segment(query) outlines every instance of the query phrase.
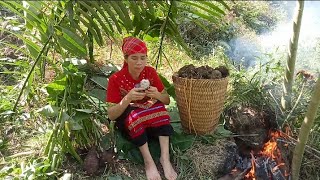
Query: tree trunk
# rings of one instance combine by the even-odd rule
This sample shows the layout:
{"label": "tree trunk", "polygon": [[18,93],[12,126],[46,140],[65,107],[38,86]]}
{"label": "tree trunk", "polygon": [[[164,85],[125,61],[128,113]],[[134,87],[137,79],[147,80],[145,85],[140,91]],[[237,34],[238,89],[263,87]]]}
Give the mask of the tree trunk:
{"label": "tree trunk", "polygon": [[320,103],[320,80],[319,76],[316,84],[314,90],[313,94],[311,98],[311,101],[308,107],[308,109],[300,130],[297,144],[294,150],[292,162],[292,179],[294,180],[298,180],[299,178],[300,167],[301,165],[303,155],[305,148],[310,132],[311,128],[312,128],[317,111],[318,108]]}
{"label": "tree trunk", "polygon": [[291,38],[290,39],[288,52],[287,57],[286,70],[284,78],[283,89],[283,94],[281,99],[282,109],[284,110],[288,110],[291,106],[291,101],[292,87],[294,74],[296,57],[298,47],[298,43],[303,12],[304,6],[304,0],[298,0],[295,12],[295,15],[293,23],[293,33]]}

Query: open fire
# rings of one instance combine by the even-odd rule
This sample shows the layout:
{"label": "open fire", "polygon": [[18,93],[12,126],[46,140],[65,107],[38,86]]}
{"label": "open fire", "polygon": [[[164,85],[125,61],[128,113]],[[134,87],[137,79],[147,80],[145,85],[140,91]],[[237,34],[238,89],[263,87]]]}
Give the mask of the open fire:
{"label": "open fire", "polygon": [[251,170],[245,175],[244,179],[249,180],[285,180],[289,178],[288,164],[286,164],[281,151],[279,147],[278,146],[278,140],[279,138],[283,138],[280,131],[270,132],[270,140],[266,143],[264,145],[263,149],[259,152],[257,153],[251,152]]}

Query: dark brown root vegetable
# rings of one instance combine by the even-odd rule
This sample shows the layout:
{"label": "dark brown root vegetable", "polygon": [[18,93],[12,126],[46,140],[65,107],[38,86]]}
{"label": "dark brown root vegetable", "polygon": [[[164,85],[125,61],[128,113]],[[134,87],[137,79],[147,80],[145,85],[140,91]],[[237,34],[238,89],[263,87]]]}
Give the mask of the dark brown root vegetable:
{"label": "dark brown root vegetable", "polygon": [[229,73],[228,69],[224,66],[220,66],[214,69],[211,67],[207,65],[198,67],[196,67],[192,64],[188,64],[190,65],[183,66],[178,72],[178,76],[183,78],[202,79],[218,79],[226,77],[230,74]]}
{"label": "dark brown root vegetable", "polygon": [[92,175],[96,174],[97,170],[98,172],[99,164],[99,160],[97,156],[97,152],[96,147],[92,147],[88,153],[85,159],[84,158],[84,162],[83,167],[86,172],[88,175]]}
{"label": "dark brown root vegetable", "polygon": [[217,70],[221,72],[223,78],[229,76],[229,70],[224,66],[220,66],[214,69]]}
{"label": "dark brown root vegetable", "polygon": [[115,153],[111,147],[110,149],[106,150],[103,151],[100,156],[100,164],[104,164],[106,163],[110,165],[114,164],[114,159],[116,154]]}

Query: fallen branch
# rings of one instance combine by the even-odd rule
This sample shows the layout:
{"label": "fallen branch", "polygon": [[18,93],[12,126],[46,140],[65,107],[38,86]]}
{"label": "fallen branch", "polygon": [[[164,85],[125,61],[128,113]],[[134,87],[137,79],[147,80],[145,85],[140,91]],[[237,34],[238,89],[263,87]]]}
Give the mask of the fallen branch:
{"label": "fallen branch", "polygon": [[[320,152],[317,150],[307,145],[306,146],[305,151],[311,155],[313,156],[320,161]],[[297,141],[295,139],[295,142],[283,140],[284,139],[278,139],[276,140],[284,143],[290,144],[294,146],[296,146]],[[317,154],[318,152],[318,156]]]}
{"label": "fallen branch", "polygon": [[278,103],[276,99],[273,95],[270,90],[268,92],[278,107],[278,108],[283,116],[284,113],[281,108],[280,104]]}
{"label": "fallen branch", "polygon": [[302,85],[301,91],[297,99],[295,104],[291,110],[282,124],[283,125],[287,122],[296,108],[299,103],[302,96],[305,85],[306,80]]}
{"label": "fallen branch", "polygon": [[23,152],[17,153],[13,155],[9,156],[9,158],[13,158],[17,157],[22,156],[33,154],[36,152],[34,151],[26,151],[28,152]]}
{"label": "fallen branch", "polygon": [[[320,155],[320,151],[308,145],[306,145],[306,149],[307,148],[311,150],[316,153],[318,153],[319,157]],[[297,143],[297,140],[294,138],[286,134],[285,134],[288,138],[296,143]]]}
{"label": "fallen branch", "polygon": [[251,166],[248,167],[243,171],[242,172],[238,169],[235,170],[237,171],[233,171],[228,174],[224,176],[219,178],[218,180],[240,180],[244,179],[245,175],[248,173],[251,168]]}
{"label": "fallen branch", "polygon": [[251,168],[252,167],[248,167],[248,168],[244,170],[244,171],[237,175],[237,177],[233,180],[242,180]]}
{"label": "fallen branch", "polygon": [[233,134],[235,135],[230,135],[230,137],[249,137],[247,136],[252,137],[257,136],[260,134]]}

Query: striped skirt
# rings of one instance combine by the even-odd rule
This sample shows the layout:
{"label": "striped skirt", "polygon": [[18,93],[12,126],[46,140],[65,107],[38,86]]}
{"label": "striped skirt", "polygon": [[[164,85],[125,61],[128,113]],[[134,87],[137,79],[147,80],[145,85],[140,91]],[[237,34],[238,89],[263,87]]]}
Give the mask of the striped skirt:
{"label": "striped skirt", "polygon": [[147,142],[150,137],[169,136],[173,134],[173,129],[170,123],[170,117],[163,103],[157,102],[149,108],[145,109],[129,106],[120,117],[116,119],[116,125],[124,135],[136,145],[141,146]]}

